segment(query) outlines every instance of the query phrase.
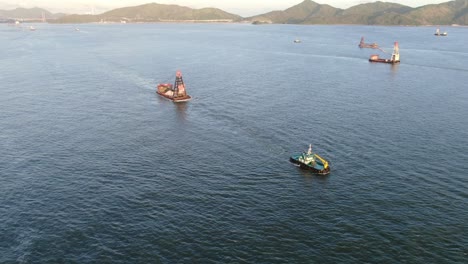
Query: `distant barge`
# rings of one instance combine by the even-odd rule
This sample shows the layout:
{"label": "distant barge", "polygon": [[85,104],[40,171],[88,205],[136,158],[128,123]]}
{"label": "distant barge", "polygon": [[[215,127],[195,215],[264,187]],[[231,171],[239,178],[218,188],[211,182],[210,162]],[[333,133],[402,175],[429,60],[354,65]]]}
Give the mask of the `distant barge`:
{"label": "distant barge", "polygon": [[290,157],[290,162],[295,164],[299,166],[301,169],[305,169],[310,171],[316,174],[325,175],[329,174],[330,172],[330,168],[328,162],[317,154],[312,152],[312,147],[310,144],[307,153],[305,153],[294,155]]}
{"label": "distant barge", "polygon": [[360,47],[358,48],[367,48],[378,49],[379,47],[377,43],[365,43],[364,41],[364,37],[361,37],[361,40],[358,46]]}
{"label": "distant barge", "polygon": [[371,55],[369,59],[370,62],[387,63],[391,64],[395,64],[400,63],[400,59],[398,42],[394,42],[394,47],[392,55],[390,59],[387,59],[379,58],[379,55],[375,54]]}
{"label": "distant barge", "polygon": [[186,102],[190,100],[191,100],[191,96],[188,95],[186,91],[185,85],[182,78],[182,73],[179,71],[176,72],[176,77],[174,85],[167,83],[162,84],[158,84],[156,93],[174,102]]}

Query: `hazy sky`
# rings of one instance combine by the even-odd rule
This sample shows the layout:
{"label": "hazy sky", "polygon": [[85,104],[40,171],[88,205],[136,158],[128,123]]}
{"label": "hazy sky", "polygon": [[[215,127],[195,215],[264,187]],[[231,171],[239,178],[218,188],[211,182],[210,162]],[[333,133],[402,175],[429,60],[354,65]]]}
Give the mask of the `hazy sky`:
{"label": "hazy sky", "polygon": [[[164,4],[176,4],[193,8],[214,7],[243,16],[255,15],[274,10],[282,10],[290,7],[303,1],[304,0],[0,0],[0,9],[12,9],[18,7],[24,7],[28,8],[35,7],[41,7],[53,12],[78,13],[89,13],[93,11],[99,13],[118,7],[133,6],[153,2]],[[328,4],[337,8],[347,8],[354,5],[370,2],[374,2],[374,0],[315,0],[315,2],[322,4]],[[448,2],[450,0],[393,0],[385,2],[398,3],[413,7],[444,2]]]}

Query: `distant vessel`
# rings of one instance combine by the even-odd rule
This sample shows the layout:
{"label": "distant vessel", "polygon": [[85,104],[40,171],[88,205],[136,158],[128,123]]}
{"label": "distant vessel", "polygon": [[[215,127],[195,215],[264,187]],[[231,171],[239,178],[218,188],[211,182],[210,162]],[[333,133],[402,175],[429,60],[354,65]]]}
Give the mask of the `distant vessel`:
{"label": "distant vessel", "polygon": [[446,36],[449,34],[446,32],[441,33],[439,29],[438,27],[434,35],[437,36]]}
{"label": "distant vessel", "polygon": [[364,41],[364,37],[361,37],[361,40],[358,46],[361,48],[371,48],[375,49],[379,48],[378,44],[376,43],[365,43]]}
{"label": "distant vessel", "polygon": [[398,42],[395,42],[394,45],[393,53],[392,54],[391,59],[385,59],[379,58],[379,55],[373,54],[369,59],[370,62],[376,62],[393,64],[400,63],[400,59]]}
{"label": "distant vessel", "polygon": [[301,40],[300,39],[296,39],[295,38],[294,43],[301,43]]}
{"label": "distant vessel", "polygon": [[294,155],[290,157],[290,162],[299,165],[300,168],[309,170],[317,174],[326,175],[330,173],[330,168],[328,162],[317,154],[312,152],[312,145],[309,145],[309,149],[308,149],[307,153],[297,154],[299,155]]}
{"label": "distant vessel", "polygon": [[31,26],[30,25],[30,29],[29,27],[30,31],[35,31],[37,29],[35,27]]}
{"label": "distant vessel", "polygon": [[158,84],[156,93],[160,95],[175,102],[185,102],[191,100],[191,96],[189,96],[186,92],[186,88],[182,78],[182,75],[180,71],[176,71],[176,77],[174,85],[168,83],[164,84]]}
{"label": "distant vessel", "polygon": [[75,31],[80,31],[80,29],[79,28],[75,28]]}

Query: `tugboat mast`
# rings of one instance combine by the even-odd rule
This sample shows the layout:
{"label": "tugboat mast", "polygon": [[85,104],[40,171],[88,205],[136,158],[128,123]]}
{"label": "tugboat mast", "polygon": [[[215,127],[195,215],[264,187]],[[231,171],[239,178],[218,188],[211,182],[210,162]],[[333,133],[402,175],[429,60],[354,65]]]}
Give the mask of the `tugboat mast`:
{"label": "tugboat mast", "polygon": [[312,146],[310,143],[309,148],[307,154],[307,155],[311,155],[312,153]]}

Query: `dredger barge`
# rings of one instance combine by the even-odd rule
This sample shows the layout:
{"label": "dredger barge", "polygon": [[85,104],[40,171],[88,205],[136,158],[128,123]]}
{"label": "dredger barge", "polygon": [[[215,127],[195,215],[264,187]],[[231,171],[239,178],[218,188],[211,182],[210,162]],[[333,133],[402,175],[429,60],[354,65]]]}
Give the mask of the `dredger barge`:
{"label": "dredger barge", "polygon": [[158,84],[156,93],[174,102],[186,102],[190,100],[191,100],[191,96],[187,94],[184,82],[182,78],[182,73],[179,71],[177,71],[174,85],[168,83]]}
{"label": "dredger barge", "polygon": [[369,59],[370,62],[374,62],[385,63],[393,64],[400,63],[400,59],[398,42],[394,42],[394,47],[392,55],[390,59],[384,59],[379,57],[379,55],[375,54],[371,55]]}
{"label": "dredger barge", "polygon": [[367,48],[378,49],[379,47],[380,46],[376,43],[365,43],[364,41],[364,37],[361,37],[361,40],[358,46],[360,47],[358,48]]}

